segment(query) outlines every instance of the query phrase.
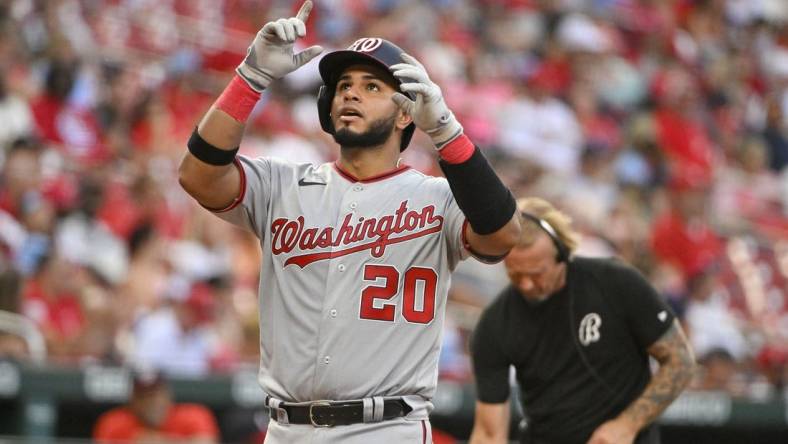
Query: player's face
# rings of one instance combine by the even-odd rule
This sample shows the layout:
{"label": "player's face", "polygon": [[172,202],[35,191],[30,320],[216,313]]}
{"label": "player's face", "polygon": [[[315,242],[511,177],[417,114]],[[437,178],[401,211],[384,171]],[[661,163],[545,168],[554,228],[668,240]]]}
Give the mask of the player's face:
{"label": "player's face", "polygon": [[512,283],[527,300],[540,301],[545,299],[562,288],[565,282],[565,264],[556,262],[556,249],[549,237],[545,234],[540,234],[534,243],[528,247],[520,246],[514,247],[504,260],[507,273]]}
{"label": "player's face", "polygon": [[331,113],[335,131],[334,139],[340,145],[347,148],[371,147],[383,145],[392,135],[395,128],[402,129],[410,123],[410,118],[402,113],[390,97],[397,91],[393,77],[382,69],[373,66],[357,65],[344,70],[337,83]]}
{"label": "player's face", "polygon": [[132,398],[131,405],[131,409],[140,420],[150,427],[158,428],[163,422],[172,404],[172,400],[169,391],[166,387],[158,387],[144,393],[135,393]]}

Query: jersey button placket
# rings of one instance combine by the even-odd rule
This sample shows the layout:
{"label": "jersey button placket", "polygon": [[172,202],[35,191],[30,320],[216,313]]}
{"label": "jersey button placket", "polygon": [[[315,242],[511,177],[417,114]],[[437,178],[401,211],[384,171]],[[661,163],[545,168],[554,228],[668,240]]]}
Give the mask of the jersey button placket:
{"label": "jersey button placket", "polygon": [[[342,254],[338,257],[328,258],[328,270],[325,283],[326,292],[322,301],[321,317],[317,335],[317,350],[314,356],[317,374],[317,385],[321,386],[335,376],[332,371],[331,361],[337,351],[338,332],[347,321],[347,310],[348,288],[354,287],[354,282],[347,283],[346,280],[360,279],[356,276],[352,276],[347,272],[355,269],[355,263],[349,258]],[[338,210],[333,224],[334,230],[334,236],[339,236],[338,232],[345,222],[353,228],[358,222],[358,217],[355,213],[359,203],[359,195],[354,189],[354,184],[350,184],[342,192],[341,200],[338,204]],[[346,243],[344,235],[339,237],[337,242],[331,244],[327,251],[340,252],[348,248],[352,247],[353,243]],[[353,297],[360,298],[360,291]],[[350,213],[349,221],[345,221]]]}

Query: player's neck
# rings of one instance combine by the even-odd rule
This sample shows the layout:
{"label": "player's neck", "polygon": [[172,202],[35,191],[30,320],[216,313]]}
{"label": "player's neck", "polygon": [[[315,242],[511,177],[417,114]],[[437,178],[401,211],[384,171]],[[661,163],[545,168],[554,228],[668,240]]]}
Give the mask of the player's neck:
{"label": "player's neck", "polygon": [[394,150],[385,146],[370,148],[342,148],[338,161],[338,165],[345,171],[357,178],[361,180],[381,175],[394,170],[397,168],[399,159],[399,150]]}

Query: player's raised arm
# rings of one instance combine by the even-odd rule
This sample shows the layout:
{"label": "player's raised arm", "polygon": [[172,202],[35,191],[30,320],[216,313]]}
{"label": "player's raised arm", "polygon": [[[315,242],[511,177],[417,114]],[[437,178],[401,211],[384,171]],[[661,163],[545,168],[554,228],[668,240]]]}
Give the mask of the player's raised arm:
{"label": "player's raised arm", "polygon": [[411,116],[416,126],[431,137],[441,158],[440,165],[448,181],[456,201],[469,223],[469,227],[466,231],[466,239],[472,251],[478,255],[499,258],[506,254],[518,242],[520,230],[515,201],[510,191],[504,186],[479,149],[464,135],[462,127],[444,101],[441,90],[429,77],[423,65],[411,55],[402,54],[403,63],[391,66],[392,74],[402,82],[401,91],[416,94],[415,101],[398,92],[392,98],[402,110]]}
{"label": "player's raised arm", "polygon": [[202,205],[214,209],[222,209],[232,204],[239,194],[241,185],[240,174],[233,164],[244,130],[246,121],[264,89],[272,82],[301,67],[322,52],[322,47],[314,46],[294,54],[294,42],[306,34],[305,23],[312,8],[312,2],[308,0],[303,4],[295,17],[280,19],[266,23],[258,33],[248,49],[246,57],[236,70],[237,74],[219,98],[208,111],[192,135],[188,143],[189,150],[184,157],[179,168],[179,180],[183,188]]}

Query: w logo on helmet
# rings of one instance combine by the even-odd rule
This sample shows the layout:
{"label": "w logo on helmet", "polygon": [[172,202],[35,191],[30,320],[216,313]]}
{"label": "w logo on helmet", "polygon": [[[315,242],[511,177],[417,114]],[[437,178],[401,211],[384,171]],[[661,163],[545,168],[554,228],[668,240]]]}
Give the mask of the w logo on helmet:
{"label": "w logo on helmet", "polygon": [[351,50],[361,52],[371,52],[378,48],[383,43],[383,39],[379,38],[362,38],[355,41],[348,49]]}

